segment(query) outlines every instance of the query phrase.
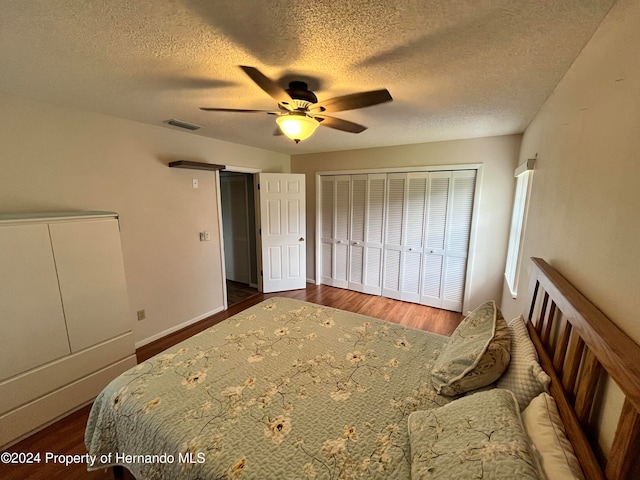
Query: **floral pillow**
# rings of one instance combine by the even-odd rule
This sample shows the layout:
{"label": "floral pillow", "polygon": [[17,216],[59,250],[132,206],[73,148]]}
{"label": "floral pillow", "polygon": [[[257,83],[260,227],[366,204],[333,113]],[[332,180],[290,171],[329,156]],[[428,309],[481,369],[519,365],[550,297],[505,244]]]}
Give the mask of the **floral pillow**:
{"label": "floral pillow", "polygon": [[432,371],[432,383],[438,394],[453,396],[473,390],[493,383],[500,377],[509,364],[511,343],[509,329],[500,311],[493,300],[481,305],[468,315],[455,330],[437,358]]}
{"label": "floral pillow", "polygon": [[441,480],[482,478],[496,480],[533,480],[542,478],[528,438],[521,423],[517,402],[509,390],[494,389],[458,399],[442,407],[426,411],[417,411],[410,414],[408,424],[411,452],[411,480],[437,479]]}

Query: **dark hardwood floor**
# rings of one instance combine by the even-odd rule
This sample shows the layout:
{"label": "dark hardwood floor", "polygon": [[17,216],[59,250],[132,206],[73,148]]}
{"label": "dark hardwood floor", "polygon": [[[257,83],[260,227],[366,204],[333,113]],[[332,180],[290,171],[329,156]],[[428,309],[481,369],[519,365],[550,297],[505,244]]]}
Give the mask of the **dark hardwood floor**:
{"label": "dark hardwood floor", "polygon": [[[189,337],[234,315],[239,312],[268,298],[276,296],[288,297],[337,308],[370,316],[444,335],[450,335],[463,318],[460,314],[428,307],[326,286],[308,284],[305,289],[271,294],[257,294],[230,306],[227,310],[140,348],[136,352],[139,363]],[[84,442],[84,432],[90,409],[90,404],[9,448],[8,452],[40,453],[41,463],[26,465],[0,463],[0,480],[29,480],[33,479],[62,480],[90,479],[88,480],[113,479],[113,474],[110,469],[93,472],[87,472],[85,463],[78,463],[66,466],[50,462],[45,464],[45,456],[47,452],[57,455],[81,455],[86,453]],[[133,478],[125,468],[124,479]]]}
{"label": "dark hardwood floor", "polygon": [[228,306],[231,306],[241,302],[259,293],[258,289],[242,283],[229,280],[226,280],[227,292],[227,302]]}

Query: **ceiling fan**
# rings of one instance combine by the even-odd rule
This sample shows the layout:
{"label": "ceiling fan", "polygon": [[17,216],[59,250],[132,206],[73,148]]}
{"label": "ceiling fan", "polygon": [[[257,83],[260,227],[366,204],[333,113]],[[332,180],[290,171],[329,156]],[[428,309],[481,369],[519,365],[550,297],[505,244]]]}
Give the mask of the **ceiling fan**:
{"label": "ceiling fan", "polygon": [[291,81],[285,90],[254,67],[241,66],[242,70],[263,90],[278,102],[278,111],[200,107],[205,111],[239,112],[248,113],[264,113],[276,116],[276,121],[279,127],[276,131],[276,135],[284,134],[297,143],[310,137],[319,125],[351,133],[359,133],[367,129],[364,125],[325,115],[325,111],[330,113],[362,108],[393,100],[390,93],[385,89],[357,93],[333,98],[319,102],[315,94],[308,89],[308,85],[302,81]]}

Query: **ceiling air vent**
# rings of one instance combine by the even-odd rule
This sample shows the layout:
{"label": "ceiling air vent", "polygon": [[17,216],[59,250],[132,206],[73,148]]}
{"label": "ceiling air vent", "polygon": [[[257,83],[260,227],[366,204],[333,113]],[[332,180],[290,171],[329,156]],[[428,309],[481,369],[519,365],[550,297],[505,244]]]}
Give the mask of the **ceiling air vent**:
{"label": "ceiling air vent", "polygon": [[185,122],[180,120],[175,119],[171,119],[166,121],[169,125],[175,126],[181,128],[193,131],[202,128],[202,127],[197,125]]}

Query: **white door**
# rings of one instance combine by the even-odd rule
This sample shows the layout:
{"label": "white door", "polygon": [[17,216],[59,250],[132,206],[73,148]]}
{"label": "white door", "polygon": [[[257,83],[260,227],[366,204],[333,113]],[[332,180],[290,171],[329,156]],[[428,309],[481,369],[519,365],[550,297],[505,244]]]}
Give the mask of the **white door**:
{"label": "white door", "polygon": [[425,224],[426,228],[424,247],[421,293],[420,303],[434,307],[442,308],[442,280],[445,252],[445,242],[446,224],[448,216],[449,195],[451,178],[451,171],[431,172],[429,178],[429,193]]}
{"label": "white door", "polygon": [[341,288],[348,288],[349,235],[350,191],[350,175],[335,176],[334,214],[334,218],[333,261],[333,268],[332,285]]}
{"label": "white door", "polygon": [[476,170],[466,170],[464,171],[456,171],[452,173],[451,185],[449,199],[443,280],[442,308],[454,311],[461,311],[464,293],[472,215],[475,190]]}
{"label": "white door", "polygon": [[369,174],[367,179],[368,183],[367,190],[366,215],[365,226],[366,224],[364,267],[364,286],[363,291],[370,294],[381,295],[382,291],[382,275],[384,236],[384,215],[386,184],[387,174]]}
{"label": "white door", "polygon": [[405,192],[406,188],[407,174],[401,173],[397,174],[388,174],[387,187],[387,196],[385,222],[384,264],[382,296],[400,300],[402,288],[402,233],[405,215]]}
{"label": "white door", "polygon": [[422,250],[425,226],[425,216],[427,203],[429,174],[424,172],[407,174],[407,186],[405,198],[406,210],[405,219],[403,225],[401,300],[420,303],[420,291]]}
{"label": "white door", "polygon": [[305,174],[286,174],[260,173],[258,189],[260,205],[260,217],[262,276],[262,290],[265,293],[306,288],[306,235],[305,212]]}
{"label": "white door", "polygon": [[427,229],[425,238],[420,303],[431,306],[461,312],[464,293],[471,221],[475,191],[476,170],[441,172],[431,172],[429,180],[429,191],[426,224]]}
{"label": "white door", "polygon": [[367,187],[367,175],[353,175],[351,178],[351,200],[350,205],[348,261],[349,261],[348,282],[348,288],[355,291],[364,292],[365,230]]}
{"label": "white door", "polygon": [[321,263],[320,267],[321,273],[321,284],[333,285],[333,260],[334,238],[334,188],[335,184],[334,177],[323,176],[321,179],[321,223],[320,227],[321,259]]}

